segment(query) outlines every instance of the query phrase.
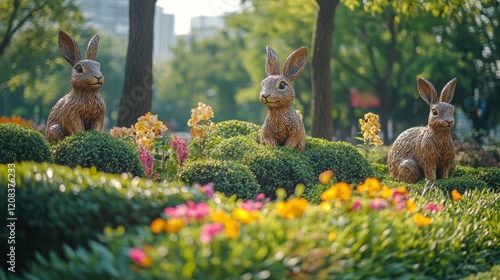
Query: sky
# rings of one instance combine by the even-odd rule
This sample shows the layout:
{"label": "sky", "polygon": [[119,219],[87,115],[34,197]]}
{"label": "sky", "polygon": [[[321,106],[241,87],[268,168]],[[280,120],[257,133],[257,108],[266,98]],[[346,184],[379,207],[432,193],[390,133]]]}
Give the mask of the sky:
{"label": "sky", "polygon": [[218,16],[228,12],[232,12],[239,9],[240,0],[158,0],[156,4],[163,8],[164,13],[170,14],[174,14],[175,18],[174,27],[174,34],[179,35],[188,34],[190,30],[190,18],[202,15],[207,16]]}

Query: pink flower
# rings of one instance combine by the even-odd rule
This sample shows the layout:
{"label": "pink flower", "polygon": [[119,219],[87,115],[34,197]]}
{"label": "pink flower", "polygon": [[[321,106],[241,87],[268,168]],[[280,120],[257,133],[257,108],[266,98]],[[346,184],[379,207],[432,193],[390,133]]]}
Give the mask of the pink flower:
{"label": "pink flower", "polygon": [[423,210],[433,212],[438,212],[442,210],[443,209],[443,205],[438,205],[433,202],[430,203],[423,208]]}
{"label": "pink flower", "polygon": [[361,210],[362,206],[362,204],[360,200],[358,199],[354,201],[350,208],[351,211],[354,211]]}
{"label": "pink flower", "polygon": [[246,200],[248,201],[244,201],[241,205],[241,209],[242,208],[248,211],[249,212],[257,211],[261,209],[263,207],[263,203],[260,201]]}
{"label": "pink flower", "polygon": [[369,207],[373,210],[381,210],[387,208],[388,204],[387,200],[378,198],[377,198],[370,200],[370,204]]}
{"label": "pink flower", "polygon": [[180,139],[178,135],[175,135],[173,140],[169,143],[172,148],[177,154],[177,158],[179,162],[181,166],[187,159],[189,155],[189,152],[187,147],[187,143],[184,139]]}
{"label": "pink flower", "polygon": [[191,219],[194,219],[201,220],[210,215],[210,209],[208,205],[204,202],[201,202],[196,204],[192,201],[190,200],[186,203],[188,203],[188,208],[186,212],[186,216]]}
{"label": "pink flower", "polygon": [[207,223],[203,225],[203,226],[200,233],[200,241],[205,244],[209,243],[217,233],[221,232],[224,228],[224,225],[221,223]]}
{"label": "pink flower", "polygon": [[142,250],[138,248],[133,248],[129,249],[129,255],[130,257],[135,263],[140,264],[141,264],[143,260],[147,257],[146,253]]}
{"label": "pink flower", "polygon": [[152,169],[153,163],[153,158],[151,154],[141,145],[139,150],[140,160],[144,168],[146,176],[149,177],[151,176]]}
{"label": "pink flower", "polygon": [[185,217],[188,209],[188,206],[184,204],[182,204],[175,207],[169,207],[165,208],[164,212],[168,217],[175,218],[180,218]]}
{"label": "pink flower", "polygon": [[212,198],[214,194],[214,185],[213,183],[209,183],[205,185],[200,187],[201,189],[208,198]]}

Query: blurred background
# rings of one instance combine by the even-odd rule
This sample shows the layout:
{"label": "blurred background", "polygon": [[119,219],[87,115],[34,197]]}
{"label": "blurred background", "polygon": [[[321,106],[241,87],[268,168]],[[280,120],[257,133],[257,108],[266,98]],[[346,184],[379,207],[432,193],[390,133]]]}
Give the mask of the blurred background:
{"label": "blurred background", "polygon": [[[485,146],[498,144],[500,112],[500,1],[417,1],[421,8],[416,8],[403,1],[365,1],[339,0],[333,15],[333,28],[330,59],[333,139],[353,142],[359,127],[358,119],[369,111],[381,115],[382,139],[390,145],[402,131],[412,126],[426,125],[429,108],[417,93],[416,77],[423,77],[433,83],[439,93],[445,84],[455,76],[458,80],[454,100],[456,124],[453,130],[455,140]],[[276,50],[282,64],[289,53],[301,46],[308,46],[311,51],[319,0],[223,0],[211,1],[189,0],[157,0],[154,16],[152,112],[168,125],[170,131],[188,131],[187,122],[191,110],[200,101],[215,108],[215,122],[233,119],[262,124],[267,109],[258,101],[261,81],[264,77],[265,46],[270,45]],[[83,52],[91,35],[98,33],[101,37],[97,57],[106,80],[100,92],[107,104],[106,131],[116,124],[124,80],[129,26],[129,0],[63,0],[45,1],[23,0],[0,0],[0,116],[19,116],[42,128],[53,105],[71,89],[70,79],[71,68],[59,53],[57,41],[58,30],[62,29],[73,35]],[[312,103],[310,64],[294,83],[296,94],[295,108],[301,111],[309,135],[312,122]]]}

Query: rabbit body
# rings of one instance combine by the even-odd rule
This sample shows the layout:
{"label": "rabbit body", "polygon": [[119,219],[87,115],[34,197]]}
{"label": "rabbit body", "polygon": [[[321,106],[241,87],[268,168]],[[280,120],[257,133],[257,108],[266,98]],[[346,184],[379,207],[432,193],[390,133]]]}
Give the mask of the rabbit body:
{"label": "rabbit body", "polygon": [[105,103],[98,91],[104,82],[104,78],[100,70],[100,64],[95,60],[99,38],[98,34],[93,36],[88,45],[85,59],[82,60],[78,46],[72,37],[64,31],[59,31],[59,46],[62,56],[73,66],[71,82],[73,87],[71,91],[61,98],[54,106],[49,114],[46,124],[45,135],[46,139],[50,142],[57,142],[61,140],[65,137],[82,131],[93,130],[102,131],[106,109]]}
{"label": "rabbit body", "polygon": [[265,120],[263,124],[260,139],[260,144],[271,146],[285,146],[294,148],[301,152],[305,149],[305,140],[306,136],[304,124],[300,116],[293,107],[293,102],[295,98],[295,93],[291,84],[294,79],[304,70],[307,60],[308,48],[302,47],[294,51],[286,60],[282,72],[280,70],[278,57],[274,50],[269,45],[266,49],[267,55],[265,68],[267,76],[262,82],[259,100],[268,108]]}
{"label": "rabbit body", "polygon": [[453,96],[456,84],[456,79],[452,80],[444,87],[438,103],[437,93],[431,83],[420,77],[418,83],[418,88],[420,96],[429,104],[430,110],[427,127],[413,127],[401,133],[393,144],[389,152],[387,163],[389,171],[392,177],[397,180],[409,183],[414,183],[423,178],[432,181],[442,178],[447,178],[455,170],[455,156],[451,134],[451,130],[454,125],[454,107],[450,103]]}

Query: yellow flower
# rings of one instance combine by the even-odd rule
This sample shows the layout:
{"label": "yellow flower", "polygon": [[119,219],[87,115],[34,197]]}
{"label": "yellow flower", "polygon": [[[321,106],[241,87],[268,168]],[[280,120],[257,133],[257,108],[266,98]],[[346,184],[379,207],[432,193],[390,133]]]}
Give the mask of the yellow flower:
{"label": "yellow flower", "polygon": [[330,232],[328,236],[329,241],[334,241],[336,238],[336,233],[334,232]]}
{"label": "yellow flower", "polygon": [[322,193],[321,198],[323,201],[327,201],[335,199],[345,200],[349,200],[351,196],[352,192],[351,188],[348,184],[344,182],[339,182],[341,183],[336,183],[333,185],[327,190]]}
{"label": "yellow flower", "polygon": [[185,223],[183,219],[179,218],[171,218],[173,219],[168,219],[165,223],[165,228],[166,232],[171,233],[176,233],[178,232],[184,227]]}
{"label": "yellow flower", "polygon": [[152,221],[150,225],[150,229],[153,233],[158,234],[162,232],[164,230],[165,226],[165,220],[161,218],[156,218],[156,219]]}
{"label": "yellow flower", "polygon": [[388,187],[389,186],[384,185],[381,190],[380,195],[379,193],[380,198],[389,199],[393,194],[393,190]]}
{"label": "yellow flower", "polygon": [[232,219],[229,219],[224,222],[224,231],[227,237],[230,238],[234,238],[238,237],[240,233],[239,228],[239,223]]}
{"label": "yellow flower", "polygon": [[452,198],[455,202],[456,201],[462,200],[463,198],[462,194],[455,189],[451,192]]}
{"label": "yellow flower", "polygon": [[418,213],[414,215],[412,219],[419,227],[423,227],[427,226],[431,224],[431,220],[430,218],[423,215],[419,213]]}
{"label": "yellow flower", "polygon": [[407,199],[406,205],[407,209],[410,213],[414,213],[416,209],[416,204],[413,200],[409,199],[408,201]]}
{"label": "yellow flower", "polygon": [[296,112],[299,116],[302,121],[303,119],[303,117],[300,110],[295,110]]}
{"label": "yellow flower", "polygon": [[324,201],[319,204],[321,211],[326,212],[327,212],[332,209],[332,206],[330,202],[329,202]]}
{"label": "yellow flower", "polygon": [[367,178],[363,184],[362,185],[358,185],[356,189],[359,194],[366,192],[368,192],[368,196],[373,197],[375,194],[376,193],[381,190],[382,187],[380,182],[375,178]]}
{"label": "yellow flower", "polygon": [[360,128],[363,133],[363,137],[365,141],[365,143],[370,144],[377,146],[383,145],[383,142],[381,140],[379,135],[380,131],[380,126],[379,119],[378,115],[372,113],[368,113],[363,117],[367,120],[359,119]]}
{"label": "yellow flower", "polygon": [[331,181],[334,176],[334,172],[331,170],[327,170],[323,172],[318,176],[319,182],[323,185],[325,185]]}
{"label": "yellow flower", "polygon": [[203,131],[201,127],[196,125],[191,128],[190,132],[193,138],[202,138],[203,136]]}
{"label": "yellow flower", "polygon": [[217,211],[212,213],[211,216],[212,220],[215,222],[225,223],[226,221],[231,219],[230,214],[229,216],[226,212],[219,210]]}
{"label": "yellow flower", "polygon": [[246,210],[242,208],[234,208],[232,212],[232,216],[239,221],[245,224],[249,224],[249,223],[253,222],[253,218],[251,214]]}
{"label": "yellow flower", "polygon": [[281,216],[287,219],[292,219],[297,218],[302,216],[306,209],[308,205],[308,201],[306,199],[302,198],[293,198],[285,202],[281,201],[276,204],[277,209],[277,213]]}

